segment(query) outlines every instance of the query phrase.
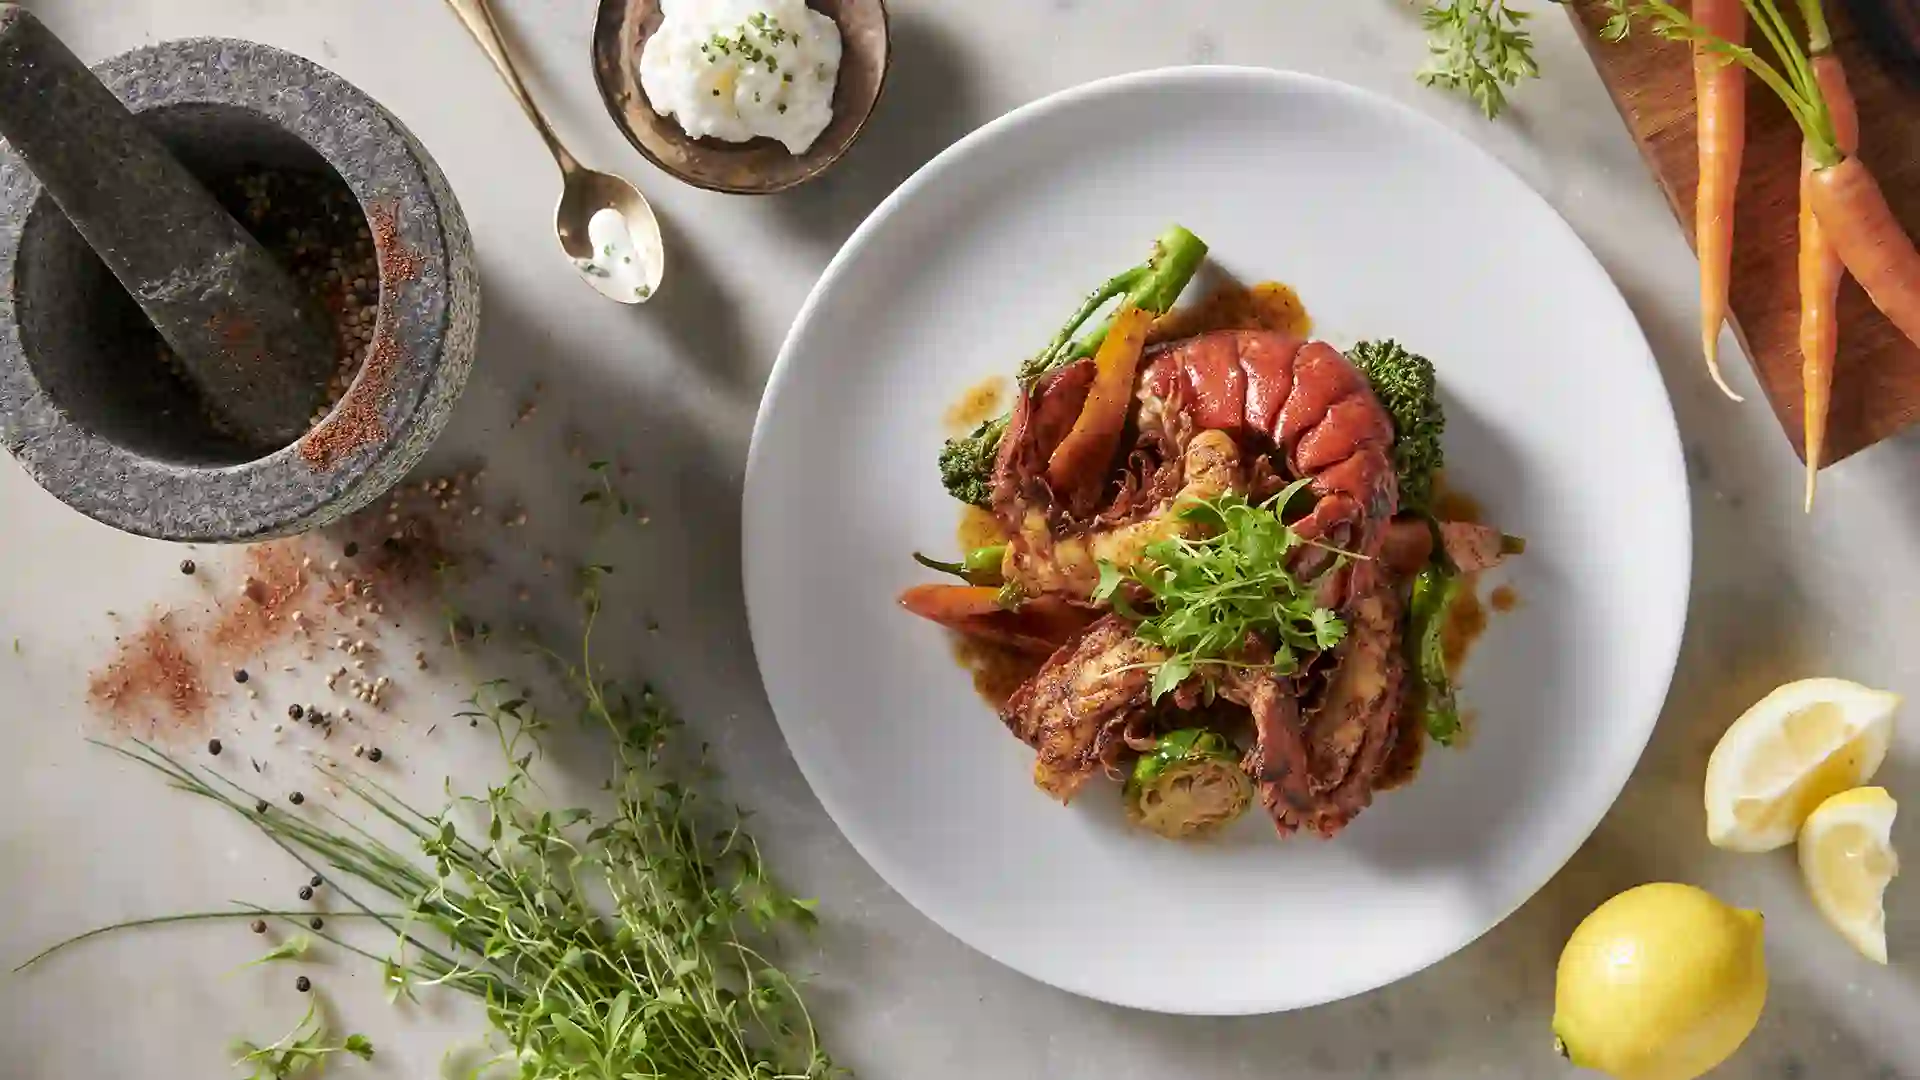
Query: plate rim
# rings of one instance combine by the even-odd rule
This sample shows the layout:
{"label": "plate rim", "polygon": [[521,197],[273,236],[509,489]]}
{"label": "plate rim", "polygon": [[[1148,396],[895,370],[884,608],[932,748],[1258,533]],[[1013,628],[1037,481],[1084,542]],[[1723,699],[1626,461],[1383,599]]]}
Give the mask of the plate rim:
{"label": "plate rim", "polygon": [[[1593,836],[1639,767],[1669,700],[1691,611],[1694,547],[1691,484],[1672,396],[1638,317],[1604,264],[1558,209],[1513,168],[1465,134],[1412,106],[1378,92],[1329,77],[1288,69],[1235,65],[1171,65],[1113,75],[1059,90],[1014,108],[962,136],[925,163],[884,198],[847,237],[816,280],[790,324],[771,369],[756,412],[743,479],[741,557],[742,591],[757,674],[789,753],[815,797],[846,841],[890,888],[940,931],[1023,977],[1075,995],[1130,1009],[1172,1015],[1209,1016],[1268,1015],[1310,1008],[1366,994],[1398,983],[1459,953],[1502,924],[1558,876]],[[1265,83],[1275,89],[1305,89],[1344,96],[1418,126],[1508,176],[1533,199],[1605,285],[1638,346],[1638,358],[1659,388],[1666,421],[1660,438],[1681,501],[1677,508],[1679,604],[1662,649],[1667,659],[1657,681],[1659,696],[1641,725],[1637,744],[1606,783],[1612,795],[1588,817],[1574,842],[1494,920],[1436,952],[1382,968],[1384,977],[1362,988],[1282,996],[1249,994],[1234,1009],[1215,1004],[1197,1009],[1067,984],[1038,974],[949,927],[891,873],[892,860],[877,855],[859,827],[852,828],[816,781],[816,772],[798,749],[770,689],[760,657],[765,629],[752,590],[756,526],[764,511],[754,497],[757,476],[763,467],[767,421],[794,376],[796,341],[849,265],[903,205],[953,163],[1005,132],[1093,98],[1122,95],[1155,85],[1187,83]]]}

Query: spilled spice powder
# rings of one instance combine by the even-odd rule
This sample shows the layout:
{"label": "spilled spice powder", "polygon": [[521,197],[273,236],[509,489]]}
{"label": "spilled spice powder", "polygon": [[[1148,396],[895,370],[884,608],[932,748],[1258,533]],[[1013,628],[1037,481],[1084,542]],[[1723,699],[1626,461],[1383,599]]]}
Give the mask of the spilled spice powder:
{"label": "spilled spice powder", "polygon": [[[131,637],[120,642],[111,660],[90,678],[88,700],[114,720],[116,728],[129,732],[144,718],[149,729],[140,733],[149,737],[163,733],[157,729],[164,723],[167,731],[193,732],[201,729],[207,718],[210,696],[203,680],[201,664],[183,643],[182,630],[172,613],[162,613]],[[153,715],[157,711],[165,712],[164,718]]]}
{"label": "spilled spice powder", "polygon": [[395,298],[400,282],[418,277],[423,260],[401,241],[392,206],[377,205],[367,212],[374,236],[380,281],[373,341],[359,377],[352,383],[334,410],[300,441],[299,450],[306,463],[318,472],[331,469],[348,454],[383,441],[389,435],[380,411],[393,374],[401,362],[400,346],[393,335]]}
{"label": "spilled spice powder", "polygon": [[307,548],[298,540],[279,540],[256,545],[247,550],[246,570],[239,595],[221,605],[219,618],[205,636],[214,659],[234,663],[248,659],[295,631],[292,613],[300,609],[313,583],[303,566]]}
{"label": "spilled spice powder", "polygon": [[[204,735],[234,694],[255,699],[257,675],[279,672],[310,684],[324,680],[325,692],[382,710],[391,691],[393,664],[410,653],[423,665],[425,653],[381,637],[391,618],[388,605],[431,601],[453,569],[485,563],[469,533],[495,519],[477,514],[479,473],[469,471],[400,484],[381,502],[352,516],[327,535],[278,540],[250,546],[231,564],[195,563],[196,576],[213,587],[206,610],[163,611],[117,642],[108,661],[89,676],[88,698],[118,733],[176,745]],[[205,680],[215,669],[232,671],[237,689],[214,689]],[[316,704],[287,710],[294,719],[322,713]],[[268,659],[281,648],[296,652],[282,663]],[[237,676],[258,662],[246,680]]]}

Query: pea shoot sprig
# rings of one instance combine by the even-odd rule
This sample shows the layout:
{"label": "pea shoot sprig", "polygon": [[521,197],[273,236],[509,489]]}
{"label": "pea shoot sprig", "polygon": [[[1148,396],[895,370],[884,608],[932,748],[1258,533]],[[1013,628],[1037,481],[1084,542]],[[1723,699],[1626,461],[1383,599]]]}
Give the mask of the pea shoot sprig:
{"label": "pea shoot sprig", "polygon": [[[1300,537],[1283,519],[1282,511],[1306,485],[1300,480],[1258,505],[1233,492],[1187,506],[1179,516],[1206,534],[1201,538],[1175,537],[1147,545],[1142,563],[1125,567],[1102,561],[1100,581],[1093,596],[1136,624],[1138,638],[1171,654],[1153,667],[1151,695],[1155,702],[1197,672],[1211,684],[1228,668],[1258,666],[1246,659],[1248,637],[1256,637],[1273,652],[1271,667],[1283,674],[1296,670],[1302,654],[1330,650],[1344,638],[1346,626],[1333,611],[1319,605],[1315,580],[1302,581],[1287,569],[1293,553],[1303,546],[1324,546]],[[1144,595],[1140,611],[1121,586],[1131,583]]]}
{"label": "pea shoot sprig", "polygon": [[1429,59],[1416,76],[1425,85],[1464,92],[1477,103],[1489,119],[1496,118],[1507,106],[1506,92],[1524,80],[1537,77],[1540,71],[1532,55],[1533,41],[1526,24],[1532,13],[1512,7],[1511,0],[1426,0],[1419,16],[1428,34]]}

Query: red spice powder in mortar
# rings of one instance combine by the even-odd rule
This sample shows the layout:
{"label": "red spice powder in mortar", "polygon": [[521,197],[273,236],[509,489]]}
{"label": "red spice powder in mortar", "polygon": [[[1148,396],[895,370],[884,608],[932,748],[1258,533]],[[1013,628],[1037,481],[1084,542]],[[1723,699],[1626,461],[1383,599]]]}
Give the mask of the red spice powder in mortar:
{"label": "red spice powder in mortar", "polygon": [[333,411],[298,443],[300,452],[307,464],[318,472],[330,469],[349,454],[382,441],[389,435],[379,410],[401,358],[399,346],[393,335],[394,296],[400,282],[418,277],[422,264],[421,258],[400,240],[392,206],[376,205],[367,213],[373,232],[381,282],[373,341],[362,370]]}

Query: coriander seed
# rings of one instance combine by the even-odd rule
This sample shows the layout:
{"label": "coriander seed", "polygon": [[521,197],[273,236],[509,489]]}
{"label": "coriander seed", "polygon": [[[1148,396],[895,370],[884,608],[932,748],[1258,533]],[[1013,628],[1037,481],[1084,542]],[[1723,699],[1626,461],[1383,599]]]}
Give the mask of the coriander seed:
{"label": "coriander seed", "polygon": [[264,934],[267,930],[267,925],[264,920],[256,919],[250,925],[251,931],[256,934]]}

